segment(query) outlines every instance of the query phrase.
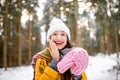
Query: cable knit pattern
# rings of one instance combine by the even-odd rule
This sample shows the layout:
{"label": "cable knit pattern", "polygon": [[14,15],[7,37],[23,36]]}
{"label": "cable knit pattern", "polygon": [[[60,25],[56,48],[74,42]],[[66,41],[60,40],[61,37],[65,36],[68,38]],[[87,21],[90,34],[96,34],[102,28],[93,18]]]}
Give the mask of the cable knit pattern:
{"label": "cable knit pattern", "polygon": [[75,48],[66,54],[63,59],[59,62],[58,61],[57,67],[59,72],[62,73],[63,73],[69,69],[70,69],[71,73],[75,75],[79,75],[82,74],[83,71],[87,68],[88,64],[89,57],[87,51],[85,49],[81,48],[77,48],[79,47]]}

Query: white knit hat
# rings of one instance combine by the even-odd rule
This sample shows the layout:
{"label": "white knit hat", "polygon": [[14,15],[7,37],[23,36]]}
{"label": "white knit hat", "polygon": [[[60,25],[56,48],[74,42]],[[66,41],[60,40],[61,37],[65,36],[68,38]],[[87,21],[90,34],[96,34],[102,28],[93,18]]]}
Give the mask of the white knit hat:
{"label": "white knit hat", "polygon": [[70,40],[70,30],[69,29],[62,20],[54,17],[50,23],[50,28],[48,29],[47,36],[47,42],[53,32],[58,31],[56,30],[60,30],[66,32],[67,35],[69,40]]}

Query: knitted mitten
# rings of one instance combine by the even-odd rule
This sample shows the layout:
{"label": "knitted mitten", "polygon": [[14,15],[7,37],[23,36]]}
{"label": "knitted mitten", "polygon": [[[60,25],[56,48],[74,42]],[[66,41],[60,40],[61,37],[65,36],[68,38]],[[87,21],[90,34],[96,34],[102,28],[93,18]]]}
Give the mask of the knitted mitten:
{"label": "knitted mitten", "polygon": [[82,48],[75,48],[72,50],[64,56],[64,58],[59,62],[58,62],[57,66],[58,70],[60,73],[64,73],[66,71],[70,68],[72,74],[76,75],[80,75],[87,67],[88,63],[88,54],[86,50]]}
{"label": "knitted mitten", "polygon": [[[73,49],[71,48],[66,48],[64,49],[59,51],[61,58],[61,60],[64,56],[65,55],[70,51]],[[49,66],[55,70],[57,71],[57,63],[59,62],[54,59],[52,59],[50,65]]]}

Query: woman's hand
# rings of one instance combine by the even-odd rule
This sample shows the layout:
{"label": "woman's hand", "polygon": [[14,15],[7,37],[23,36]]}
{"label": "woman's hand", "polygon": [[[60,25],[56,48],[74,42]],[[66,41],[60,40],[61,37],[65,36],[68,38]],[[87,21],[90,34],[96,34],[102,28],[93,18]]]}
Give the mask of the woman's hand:
{"label": "woman's hand", "polygon": [[56,59],[54,60],[59,61],[60,58],[58,49],[55,43],[50,39],[49,39],[50,51],[50,53],[53,59]]}

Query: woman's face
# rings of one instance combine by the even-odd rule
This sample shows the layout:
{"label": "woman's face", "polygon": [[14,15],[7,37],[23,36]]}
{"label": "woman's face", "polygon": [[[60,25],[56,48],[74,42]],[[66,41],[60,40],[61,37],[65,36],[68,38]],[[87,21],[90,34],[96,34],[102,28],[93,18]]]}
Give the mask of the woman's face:
{"label": "woman's face", "polygon": [[67,34],[63,31],[56,31],[51,35],[51,39],[56,45],[59,50],[63,48],[67,45]]}

